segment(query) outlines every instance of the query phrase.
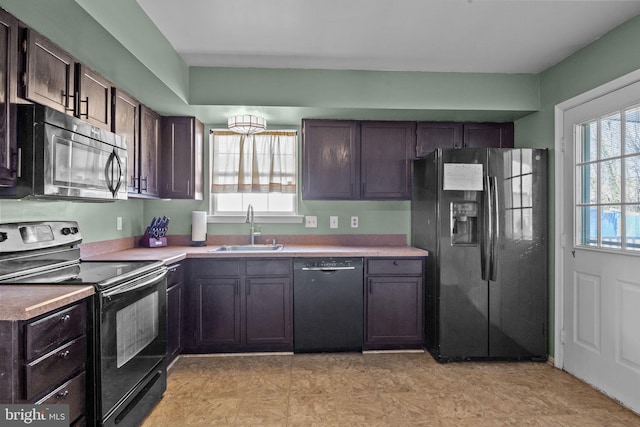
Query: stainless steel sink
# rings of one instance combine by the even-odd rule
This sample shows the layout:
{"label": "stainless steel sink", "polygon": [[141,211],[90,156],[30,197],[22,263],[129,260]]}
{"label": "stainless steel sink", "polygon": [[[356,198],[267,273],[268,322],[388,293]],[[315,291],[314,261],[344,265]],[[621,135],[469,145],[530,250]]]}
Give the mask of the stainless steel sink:
{"label": "stainless steel sink", "polygon": [[218,248],[210,250],[212,252],[216,252],[235,251],[240,252],[244,251],[251,252],[266,252],[279,251],[283,249],[284,245],[281,244],[275,245],[266,244],[268,245],[253,244],[255,245],[228,245],[222,246]]}

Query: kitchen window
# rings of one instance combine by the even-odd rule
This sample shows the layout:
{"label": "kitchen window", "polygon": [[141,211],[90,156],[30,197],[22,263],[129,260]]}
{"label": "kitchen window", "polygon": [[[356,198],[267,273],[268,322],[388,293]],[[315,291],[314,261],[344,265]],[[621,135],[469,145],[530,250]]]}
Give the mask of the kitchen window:
{"label": "kitchen window", "polygon": [[579,246],[627,251],[640,251],[640,105],[610,113],[583,123],[577,126],[576,169],[576,241]]}
{"label": "kitchen window", "polygon": [[226,131],[213,131],[211,142],[211,191],[210,214],[215,222],[236,222],[244,219],[249,203],[253,206],[256,217],[261,215],[260,222],[300,222],[302,218],[297,215],[297,150],[298,140],[296,131],[269,131],[253,135],[244,135]]}

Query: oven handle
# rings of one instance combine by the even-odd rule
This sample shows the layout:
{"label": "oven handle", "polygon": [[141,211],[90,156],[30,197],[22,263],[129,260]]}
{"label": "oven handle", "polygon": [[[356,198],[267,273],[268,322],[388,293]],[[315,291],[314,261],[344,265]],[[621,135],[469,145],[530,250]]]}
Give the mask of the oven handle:
{"label": "oven handle", "polygon": [[140,283],[135,282],[127,284],[127,283],[117,286],[115,288],[106,291],[102,293],[102,296],[108,298],[125,293],[143,288],[155,283],[163,279],[167,276],[167,271],[165,267],[160,274],[156,274],[151,278]]}

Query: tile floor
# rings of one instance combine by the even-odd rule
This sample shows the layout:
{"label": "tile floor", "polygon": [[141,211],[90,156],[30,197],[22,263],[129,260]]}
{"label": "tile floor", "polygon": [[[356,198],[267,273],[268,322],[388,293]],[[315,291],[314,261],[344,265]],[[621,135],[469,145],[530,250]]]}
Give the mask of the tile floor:
{"label": "tile floor", "polygon": [[438,364],[426,353],[365,354],[353,353],[331,354],[247,356],[182,356],[169,372],[168,386],[163,398],[143,423],[143,427],[210,426],[572,426],[640,426],[640,417],[594,389],[564,372],[543,363],[462,363]]}

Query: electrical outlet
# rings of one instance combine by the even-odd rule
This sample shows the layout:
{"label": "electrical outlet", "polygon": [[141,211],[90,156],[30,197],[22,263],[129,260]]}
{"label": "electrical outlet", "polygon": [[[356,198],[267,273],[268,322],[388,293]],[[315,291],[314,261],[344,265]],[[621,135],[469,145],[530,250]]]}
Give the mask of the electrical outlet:
{"label": "electrical outlet", "polygon": [[358,228],[358,217],[356,216],[352,216],[351,219],[351,228]]}
{"label": "electrical outlet", "polygon": [[317,216],[305,216],[305,227],[308,228],[317,228]]}
{"label": "electrical outlet", "polygon": [[335,229],[339,228],[338,227],[338,216],[330,216],[330,222],[329,220],[330,228]]}
{"label": "electrical outlet", "polygon": [[116,220],[116,229],[119,231],[123,229],[122,217],[117,217]]}

